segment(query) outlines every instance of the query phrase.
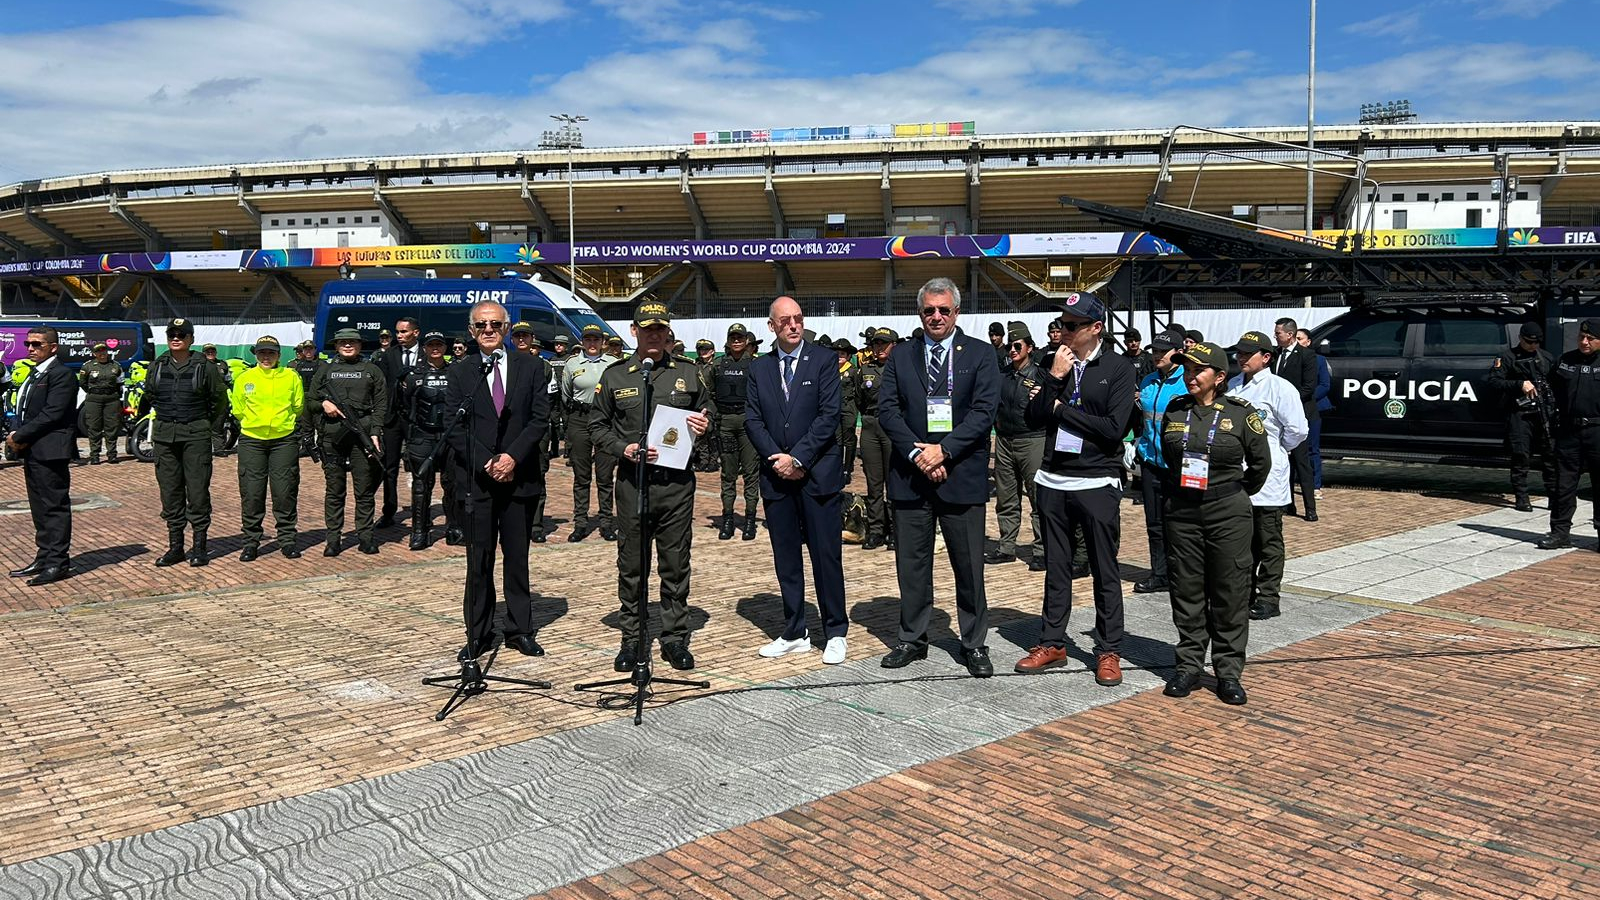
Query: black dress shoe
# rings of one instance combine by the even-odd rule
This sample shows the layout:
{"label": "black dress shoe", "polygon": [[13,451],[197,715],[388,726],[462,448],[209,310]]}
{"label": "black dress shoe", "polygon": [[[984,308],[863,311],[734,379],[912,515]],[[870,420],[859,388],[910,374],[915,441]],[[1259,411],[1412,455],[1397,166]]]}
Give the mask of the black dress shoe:
{"label": "black dress shoe", "polygon": [[605,525],[600,528],[600,535],[604,541],[613,542],[617,540],[617,534],[613,525]]}
{"label": "black dress shoe", "polygon": [[971,676],[977,678],[984,678],[991,677],[994,673],[994,669],[987,647],[969,648],[962,649],[962,659]]}
{"label": "black dress shoe", "polygon": [[1074,580],[1088,577],[1092,574],[1088,564],[1074,564],[1071,570],[1071,576]]}
{"label": "black dress shoe", "polygon": [[901,668],[916,660],[927,659],[927,645],[917,645],[909,643],[901,643],[892,649],[881,661],[881,667],[893,669]]}
{"label": "black dress shoe", "polygon": [[884,541],[881,537],[869,536],[862,544],[862,550],[874,550],[884,546]]}
{"label": "black dress shoe", "polygon": [[614,660],[614,671],[623,673],[630,672],[636,667],[637,659],[634,644],[630,643],[622,646]]}
{"label": "black dress shoe", "polygon": [[380,528],[388,528],[395,526],[395,519],[393,514],[383,514],[375,523],[375,527]]}
{"label": "black dress shoe", "polygon": [[44,566],[40,561],[36,560],[26,566],[13,570],[9,572],[10,577],[17,578],[21,578],[33,576],[42,570]]}
{"label": "black dress shoe", "polygon": [[752,517],[747,518],[743,529],[742,538],[743,541],[753,541],[756,536],[756,525]]}
{"label": "black dress shoe", "polygon": [[547,536],[542,532],[532,534],[531,539],[532,543],[537,543],[542,544],[547,542]]}
{"label": "black dress shoe", "polygon": [[457,656],[458,662],[467,662],[489,653],[494,649],[494,642],[492,637],[478,646],[470,642],[462,647]]}
{"label": "black dress shoe", "polygon": [[1028,567],[1030,571],[1037,572],[1047,571],[1046,561],[1043,556],[1037,554],[1030,557],[1028,561]]}
{"label": "black dress shoe", "polygon": [[72,571],[69,563],[57,566],[48,566],[42,569],[25,583],[30,586],[41,586],[64,580],[71,577]]}
{"label": "black dress shoe", "polygon": [[724,541],[729,540],[734,536],[735,528],[731,515],[724,516],[724,522],[718,533],[718,540]]}
{"label": "black dress shoe", "polygon": [[1278,617],[1281,613],[1279,603],[1258,601],[1252,603],[1249,610],[1249,619],[1257,621]]}
{"label": "black dress shoe", "polygon": [[1133,590],[1137,594],[1164,593],[1169,591],[1169,583],[1163,579],[1152,578],[1147,580],[1135,583]]}
{"label": "black dress shoe", "polygon": [[593,530],[590,526],[577,526],[569,534],[567,538],[567,542],[574,543],[583,541]]}
{"label": "black dress shoe", "polygon": [[1319,516],[1315,513],[1309,513],[1304,516],[1304,522],[1315,522],[1319,521]]}
{"label": "black dress shoe", "polygon": [[259,547],[254,544],[248,544],[242,548],[239,558],[239,561],[247,563],[256,560],[259,556]]}
{"label": "black dress shoe", "polygon": [[1200,677],[1199,673],[1191,671],[1179,670],[1173,674],[1163,691],[1164,696],[1175,698],[1181,698],[1188,697],[1199,683]]}
{"label": "black dress shoe", "polygon": [[983,560],[987,564],[1003,564],[1015,561],[1016,557],[1012,555],[1001,552],[997,550],[984,552]]}
{"label": "black dress shoe", "polygon": [[661,657],[677,670],[692,670],[695,665],[695,659],[685,643],[677,642],[669,644],[662,644],[661,649]]}
{"label": "black dress shoe", "polygon": [[514,648],[523,655],[540,657],[545,655],[544,649],[531,634],[508,636],[505,641],[505,645]]}
{"label": "black dress shoe", "polygon": [[379,553],[379,548],[375,538],[364,538],[359,543],[359,549],[361,553],[369,555],[375,555]]}
{"label": "black dress shoe", "polygon": [[896,548],[896,542],[895,537],[891,534],[885,536],[884,541],[884,545],[887,550],[894,551]]}
{"label": "black dress shoe", "polygon": [[1521,512],[1531,512],[1534,508],[1528,495],[1519,495],[1515,500],[1514,510]]}
{"label": "black dress shoe", "polygon": [[1543,550],[1550,550],[1567,549],[1573,546],[1568,535],[1559,533],[1551,533],[1537,543],[1537,548]]}
{"label": "black dress shoe", "polygon": [[302,555],[301,551],[290,545],[280,547],[280,552],[285,558],[292,559],[299,559]]}
{"label": "black dress shoe", "polygon": [[336,542],[329,542],[325,547],[323,554],[324,557],[336,557],[341,553],[342,547],[340,543]]}
{"label": "black dress shoe", "polygon": [[1247,695],[1238,679],[1218,679],[1216,694],[1226,705],[1244,705],[1247,701]]}

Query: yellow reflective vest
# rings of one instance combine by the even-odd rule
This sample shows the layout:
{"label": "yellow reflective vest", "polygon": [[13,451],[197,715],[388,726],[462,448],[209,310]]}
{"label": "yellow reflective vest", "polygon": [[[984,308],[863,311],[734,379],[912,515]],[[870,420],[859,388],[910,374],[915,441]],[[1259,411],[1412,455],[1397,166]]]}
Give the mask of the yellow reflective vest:
{"label": "yellow reflective vest", "polygon": [[286,437],[294,432],[304,406],[304,389],[302,380],[295,370],[282,367],[267,369],[258,366],[245,369],[235,380],[230,396],[233,414],[239,422],[241,435],[260,440],[269,440]]}

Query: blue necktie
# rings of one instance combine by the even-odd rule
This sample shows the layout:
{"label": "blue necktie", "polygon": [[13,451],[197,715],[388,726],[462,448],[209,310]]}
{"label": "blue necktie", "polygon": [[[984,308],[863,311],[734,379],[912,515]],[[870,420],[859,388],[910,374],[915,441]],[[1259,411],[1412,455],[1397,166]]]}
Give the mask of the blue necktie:
{"label": "blue necktie", "polygon": [[930,351],[928,367],[928,377],[930,394],[938,391],[937,385],[943,380],[944,368],[944,349],[942,344],[934,344]]}
{"label": "blue necktie", "polygon": [[794,374],[794,357],[790,356],[783,356],[784,367],[783,374],[783,387],[786,400],[790,398],[790,388]]}

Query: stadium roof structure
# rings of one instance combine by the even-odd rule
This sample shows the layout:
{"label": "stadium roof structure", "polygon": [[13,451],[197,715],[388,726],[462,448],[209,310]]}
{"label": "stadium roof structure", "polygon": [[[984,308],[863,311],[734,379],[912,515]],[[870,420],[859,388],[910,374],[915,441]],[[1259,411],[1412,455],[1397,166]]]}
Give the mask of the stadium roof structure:
{"label": "stadium roof structure", "polygon": [[[829,235],[828,217],[843,215],[842,237],[891,236],[915,227],[962,235],[1098,231],[1105,226],[1061,197],[1136,208],[1160,188],[1168,203],[1223,217],[1239,206],[1304,210],[1305,171],[1286,164],[1304,160],[1304,128],[1272,127],[1218,131],[1188,128],[801,142],[525,150],[250,163],[114,171],[46,178],[0,186],[0,259],[37,259],[61,255],[260,248],[263,217],[298,212],[367,209],[384,210],[404,244],[461,244],[484,240],[481,224],[526,226],[530,241],[566,241],[569,212],[580,242],[739,239]],[[1348,205],[1357,160],[1363,160],[1369,184],[1486,183],[1505,174],[1540,185],[1545,225],[1589,225],[1600,216],[1600,122],[1329,125],[1317,130],[1318,164],[1313,210],[1332,216]],[[695,312],[759,306],[778,289],[875,310],[907,299],[928,276],[950,275],[986,301],[1013,309],[1095,283],[1117,261],[1091,258],[1052,268],[1048,260],[914,259],[881,262],[715,262],[644,267],[582,264],[580,291],[602,302],[640,299],[642,292],[677,304],[692,299]],[[271,274],[236,270],[161,274],[148,279],[167,307],[229,315],[261,303],[298,311],[337,270],[321,268]],[[48,278],[7,279],[7,305],[121,305],[136,314],[125,293]],[[569,161],[574,202],[567,208]],[[482,271],[465,265],[438,274]]]}

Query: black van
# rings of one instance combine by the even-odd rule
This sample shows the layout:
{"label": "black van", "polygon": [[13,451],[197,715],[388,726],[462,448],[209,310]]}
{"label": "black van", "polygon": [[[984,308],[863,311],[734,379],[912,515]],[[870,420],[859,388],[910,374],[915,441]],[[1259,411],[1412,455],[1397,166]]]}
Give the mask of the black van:
{"label": "black van", "polygon": [[1547,334],[1546,349],[1556,356],[1575,345],[1577,320],[1592,313],[1593,302],[1567,301],[1544,311],[1536,304],[1493,299],[1473,300],[1443,297],[1370,302],[1313,329],[1312,344],[1328,360],[1332,374],[1329,396],[1334,408],[1323,413],[1321,447],[1326,457],[1359,456],[1468,464],[1505,460],[1504,398],[1486,379],[1496,357],[1514,343],[1523,322],[1540,321]]}

